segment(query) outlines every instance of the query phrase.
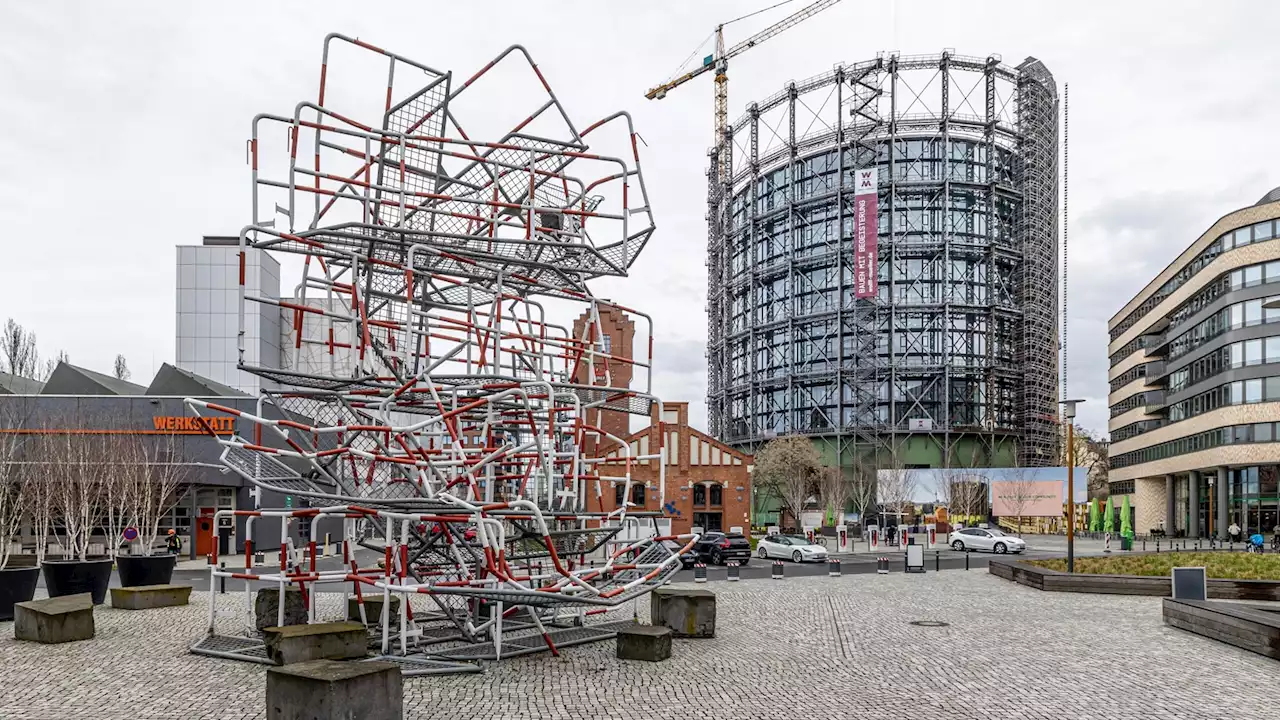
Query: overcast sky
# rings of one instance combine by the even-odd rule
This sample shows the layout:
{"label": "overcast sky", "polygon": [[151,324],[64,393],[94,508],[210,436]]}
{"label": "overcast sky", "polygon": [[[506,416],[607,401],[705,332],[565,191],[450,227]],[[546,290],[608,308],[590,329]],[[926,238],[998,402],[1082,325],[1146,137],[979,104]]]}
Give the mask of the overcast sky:
{"label": "overcast sky", "polygon": [[[651,311],[657,324],[657,391],[669,400],[691,400],[696,424],[704,419],[705,153],[712,136],[712,81],[704,76],[656,102],[643,99],[645,89],[664,80],[718,23],[771,4],[766,0],[417,2],[59,2],[4,3],[0,11],[0,212],[5,233],[0,311],[37,332],[45,356],[65,348],[74,363],[107,372],[116,353],[124,353],[139,379],[174,357],[175,245],[238,231],[250,217],[244,145],[255,112],[285,112],[315,94],[322,37],[340,31],[466,77],[511,43],[527,46],[570,113],[581,124],[620,108],[631,111],[646,145],[642,157],[659,230],[627,280],[596,291]],[[1222,213],[1254,202],[1280,181],[1275,123],[1280,111],[1279,3],[1257,2],[906,2],[848,0],[742,56],[730,68],[730,115],[799,79],[888,50],[916,53],[1000,54],[1011,66],[1034,54],[1071,89],[1071,228],[1070,393],[1088,399],[1079,416],[1086,427],[1106,429],[1106,319]],[[809,1],[799,0],[791,5],[726,29],[731,44]]]}

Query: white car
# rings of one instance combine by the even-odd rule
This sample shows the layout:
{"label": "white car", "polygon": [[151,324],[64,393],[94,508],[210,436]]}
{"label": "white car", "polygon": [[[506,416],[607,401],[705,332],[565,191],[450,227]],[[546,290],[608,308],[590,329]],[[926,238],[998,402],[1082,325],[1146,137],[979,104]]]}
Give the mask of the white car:
{"label": "white car", "polygon": [[1014,553],[1022,553],[1026,548],[1026,543],[1022,539],[1008,535],[997,529],[966,528],[950,532],[948,539],[951,548],[957,551],[976,550],[987,550],[997,554]]}
{"label": "white car", "polygon": [[776,558],[790,559],[795,562],[818,562],[827,560],[827,552],[825,548],[810,541],[803,536],[791,535],[773,535],[760,539],[757,546],[757,556],[763,559]]}

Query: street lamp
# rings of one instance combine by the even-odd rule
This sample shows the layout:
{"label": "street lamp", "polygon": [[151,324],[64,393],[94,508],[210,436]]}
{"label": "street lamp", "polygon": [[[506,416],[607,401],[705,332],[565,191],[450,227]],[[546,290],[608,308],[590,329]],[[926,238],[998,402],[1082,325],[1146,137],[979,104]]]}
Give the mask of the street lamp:
{"label": "street lamp", "polygon": [[1067,516],[1067,573],[1074,573],[1074,439],[1073,430],[1077,404],[1084,403],[1084,399],[1073,399],[1060,401],[1063,406],[1063,413],[1067,426]]}

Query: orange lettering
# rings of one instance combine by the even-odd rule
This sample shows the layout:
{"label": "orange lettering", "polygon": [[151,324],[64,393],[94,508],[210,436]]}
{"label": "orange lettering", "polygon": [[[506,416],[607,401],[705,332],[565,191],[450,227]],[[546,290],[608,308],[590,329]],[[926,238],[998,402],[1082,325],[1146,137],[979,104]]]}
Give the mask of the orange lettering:
{"label": "orange lettering", "polygon": [[159,431],[164,429],[165,422],[166,418],[159,416],[153,418],[154,430]]}

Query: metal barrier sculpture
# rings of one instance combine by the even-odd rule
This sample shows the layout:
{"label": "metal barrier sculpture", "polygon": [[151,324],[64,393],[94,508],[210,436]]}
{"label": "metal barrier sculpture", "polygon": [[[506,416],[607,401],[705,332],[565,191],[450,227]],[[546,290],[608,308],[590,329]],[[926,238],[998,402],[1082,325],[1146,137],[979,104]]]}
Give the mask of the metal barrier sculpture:
{"label": "metal barrier sculpture", "polygon": [[[309,507],[224,511],[249,518],[243,572],[210,567],[210,579],[243,579],[249,613],[253,580],[277,584],[281,624],[285,621],[284,588],[300,588],[311,620],[325,617],[320,591],[339,590],[362,603],[372,593],[402,601],[375,619],[383,655],[412,665],[411,673],[468,669],[455,661],[510,656],[608,636],[583,620],[652,590],[679,569],[679,553],[695,536],[648,536],[635,528],[658,515],[623,506],[607,512],[601,498],[621,486],[629,499],[633,463],[662,460],[662,447],[639,456],[626,441],[588,423],[588,411],[662,412],[651,391],[652,357],[621,357],[603,347],[599,301],[586,286],[593,277],[624,277],[654,231],[631,118],[618,112],[579,131],[524,47],[514,45],[459,85],[453,75],[336,33],[325,38],[318,99],[296,104],[292,115],[257,115],[248,149],[252,172],[253,222],[240,233],[240,368],[265,380],[254,413],[191,398],[186,405],[197,415],[228,414],[238,418],[235,436],[216,435],[224,465],[261,490],[305,499]],[[246,257],[252,249],[292,256],[303,274],[292,299],[246,292]],[[267,306],[293,320],[281,368],[266,366],[245,354],[246,325]],[[205,654],[262,661],[259,640],[219,631],[216,602],[210,601],[209,634],[191,649]],[[253,567],[253,525],[280,523],[280,567]],[[324,570],[317,561],[317,532],[322,523],[341,528],[342,568]],[[385,69],[386,82],[365,87],[360,71],[373,62]],[[631,387],[614,387],[611,378],[624,363],[632,366]],[[310,544],[292,547],[297,524],[309,525]],[[359,566],[360,546],[377,552],[377,566]],[[586,312],[587,323],[557,325],[555,317]]]}

